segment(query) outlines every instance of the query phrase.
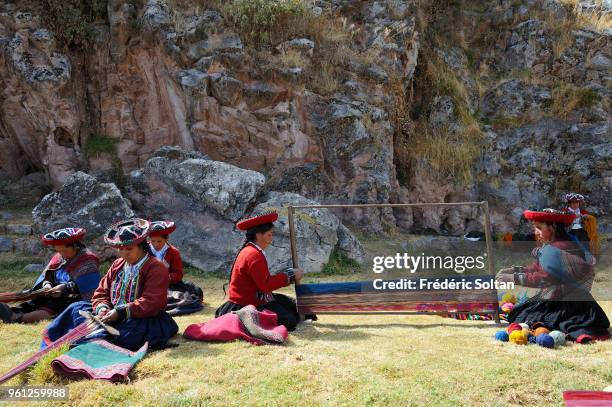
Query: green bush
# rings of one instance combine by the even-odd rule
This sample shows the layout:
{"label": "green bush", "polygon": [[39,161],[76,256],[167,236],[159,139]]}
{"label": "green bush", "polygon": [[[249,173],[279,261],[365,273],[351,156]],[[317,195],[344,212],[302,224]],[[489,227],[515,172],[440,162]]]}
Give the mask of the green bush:
{"label": "green bush", "polygon": [[353,273],[359,270],[360,264],[356,261],[348,257],[343,253],[335,249],[334,249],[330,255],[329,260],[322,269],[321,274],[326,275],[340,275],[349,273]]}
{"label": "green bush", "polygon": [[113,155],[117,154],[116,153],[116,147],[115,149],[116,140],[108,136],[100,134],[92,134],[88,139],[84,147],[84,150],[87,156],[91,157],[99,154],[106,153]]}
{"label": "green bush", "polygon": [[53,32],[59,46],[67,48],[78,49],[82,49],[89,45],[94,39],[94,32],[91,24],[98,20],[107,20],[107,4],[108,0],[36,0],[34,3],[40,11],[43,25],[48,28]]}
{"label": "green bush", "polygon": [[227,2],[223,9],[226,20],[237,32],[246,43],[259,48],[275,44],[284,39],[295,26],[295,22],[307,16],[309,11],[302,0],[234,0]]}

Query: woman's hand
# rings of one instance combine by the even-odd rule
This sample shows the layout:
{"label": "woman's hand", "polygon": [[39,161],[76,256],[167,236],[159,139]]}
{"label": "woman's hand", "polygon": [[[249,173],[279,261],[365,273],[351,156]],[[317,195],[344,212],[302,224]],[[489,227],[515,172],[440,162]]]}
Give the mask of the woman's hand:
{"label": "woman's hand", "polygon": [[104,313],[101,317],[101,320],[106,323],[110,323],[114,322],[118,320],[119,316],[118,312],[114,309]]}
{"label": "woman's hand", "polygon": [[55,286],[48,291],[46,292],[46,296],[54,298],[58,298],[62,296],[66,292],[66,288],[64,284],[63,284]]}
{"label": "woman's hand", "polygon": [[512,273],[503,273],[500,271],[496,276],[496,280],[499,282],[508,282],[506,283],[514,282],[514,274]]}
{"label": "woman's hand", "polygon": [[498,273],[498,275],[501,274],[510,274],[514,273],[514,267],[510,267],[506,268],[502,268]]}
{"label": "woman's hand", "polygon": [[303,278],[304,274],[303,270],[299,268],[295,268],[294,270],[293,268],[294,274],[294,278],[296,283],[299,283],[302,278]]}

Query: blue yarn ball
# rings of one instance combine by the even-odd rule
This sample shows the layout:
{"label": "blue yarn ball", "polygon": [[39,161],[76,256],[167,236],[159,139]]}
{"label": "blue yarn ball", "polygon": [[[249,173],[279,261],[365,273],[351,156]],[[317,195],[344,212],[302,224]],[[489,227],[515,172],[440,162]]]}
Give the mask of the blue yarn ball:
{"label": "blue yarn ball", "polygon": [[553,337],[548,334],[541,334],[536,337],[536,343],[540,346],[541,346],[548,348],[553,348],[555,344]]}
{"label": "blue yarn ball", "polygon": [[507,342],[509,341],[509,337],[508,333],[504,330],[501,330],[495,333],[495,339],[499,341]]}
{"label": "blue yarn ball", "polygon": [[535,344],[536,342],[536,337],[532,335],[530,335],[528,339],[528,342],[531,343]]}

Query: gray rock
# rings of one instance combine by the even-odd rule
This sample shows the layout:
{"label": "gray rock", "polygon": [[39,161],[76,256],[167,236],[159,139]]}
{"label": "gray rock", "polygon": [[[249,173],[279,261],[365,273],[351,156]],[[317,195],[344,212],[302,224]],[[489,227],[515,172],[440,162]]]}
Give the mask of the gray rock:
{"label": "gray rock", "polygon": [[265,177],[257,172],[243,169],[221,162],[203,159],[188,159],[184,161],[173,161],[157,157],[147,161],[144,171],[146,178],[156,178],[202,204],[203,206],[215,211],[223,217],[235,221],[242,217],[250,203],[260,191],[265,181]]}
{"label": "gray rock", "polygon": [[278,100],[282,95],[286,93],[286,89],[268,82],[260,81],[252,81],[245,85],[244,90],[245,99],[249,105],[254,106],[252,105],[264,106],[272,104]]}
{"label": "gray rock", "polygon": [[359,118],[359,119],[363,117],[363,113],[357,108],[351,105],[344,103],[340,103],[334,102],[330,107],[332,112],[331,115],[331,120],[336,121],[347,119]]}
{"label": "gray rock", "polygon": [[364,262],[366,253],[361,243],[349,229],[344,225],[340,224],[337,230],[338,237],[337,250],[346,256],[350,259],[357,261],[359,264]]}
{"label": "gray rock", "polygon": [[172,27],[172,20],[170,8],[165,0],[148,0],[143,12],[142,18],[141,19],[143,28],[152,32],[165,32]]}
{"label": "gray rock", "polygon": [[492,118],[495,117],[517,117],[528,111],[539,110],[546,106],[551,100],[551,95],[548,89],[540,86],[531,85],[516,79],[512,79],[504,82],[492,89],[486,92],[481,103],[481,111],[484,117]]}
{"label": "gray rock", "polygon": [[51,41],[53,37],[51,32],[46,29],[42,28],[39,28],[32,33],[32,38],[37,41],[42,42],[46,42]]}
{"label": "gray rock", "polygon": [[4,237],[0,236],[0,252],[9,252],[13,250],[13,242],[11,239]]}
{"label": "gray rock", "polygon": [[208,39],[197,42],[191,46],[188,52],[188,56],[193,60],[197,60],[203,57],[214,55],[221,52],[231,53],[242,52],[244,47],[240,37],[234,34],[219,34],[217,35],[211,35]]}
{"label": "gray rock", "polygon": [[282,43],[275,48],[280,52],[286,52],[290,50],[298,51],[304,55],[312,57],[315,46],[315,44],[312,40],[305,38],[296,38]]}
{"label": "gray rock", "polygon": [[32,229],[31,225],[19,224],[7,224],[6,227],[7,233],[11,234],[20,235],[28,235],[32,234]]}
{"label": "gray rock", "polygon": [[601,51],[599,51],[590,59],[589,64],[589,68],[602,71],[606,71],[608,72],[612,70],[612,59]]}
{"label": "gray rock", "polygon": [[196,61],[194,65],[195,68],[203,72],[207,72],[210,67],[214,61],[215,57],[213,56],[206,56],[208,57],[203,57]]}
{"label": "gray rock", "polygon": [[242,88],[242,82],[232,77],[225,74],[213,74],[211,77],[211,93],[221,104],[229,106],[234,106],[238,101],[240,97]]}
{"label": "gray rock", "polygon": [[179,81],[183,89],[189,89],[190,91],[194,91],[198,93],[207,94],[208,92],[208,75],[198,70],[194,69],[180,71],[178,75]]}
{"label": "gray rock", "polygon": [[35,28],[35,20],[33,16],[30,12],[25,12],[19,11],[15,13],[14,17],[15,29],[17,30],[25,28],[31,29]]}
{"label": "gray rock", "polygon": [[88,230],[86,240],[90,241],[94,238],[97,243],[101,243],[101,237],[113,222],[133,217],[134,215],[127,200],[122,195],[116,185],[109,183],[100,183],[94,177],[82,172],[75,172],[59,190],[46,195],[38,205],[32,211],[34,232],[39,234],[65,227],[82,227]]}

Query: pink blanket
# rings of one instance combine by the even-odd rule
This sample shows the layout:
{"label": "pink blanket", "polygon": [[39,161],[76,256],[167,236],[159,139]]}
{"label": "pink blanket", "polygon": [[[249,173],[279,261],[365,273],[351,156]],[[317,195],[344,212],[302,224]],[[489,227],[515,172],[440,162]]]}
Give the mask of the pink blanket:
{"label": "pink blanket", "polygon": [[276,343],[281,344],[286,342],[288,336],[288,332],[285,326],[278,324],[276,314],[267,310],[260,312],[252,305],[248,305],[238,311],[226,314],[201,324],[193,324],[187,327],[183,335],[187,339],[202,341],[230,341],[242,339],[258,345],[269,343],[271,344]]}

